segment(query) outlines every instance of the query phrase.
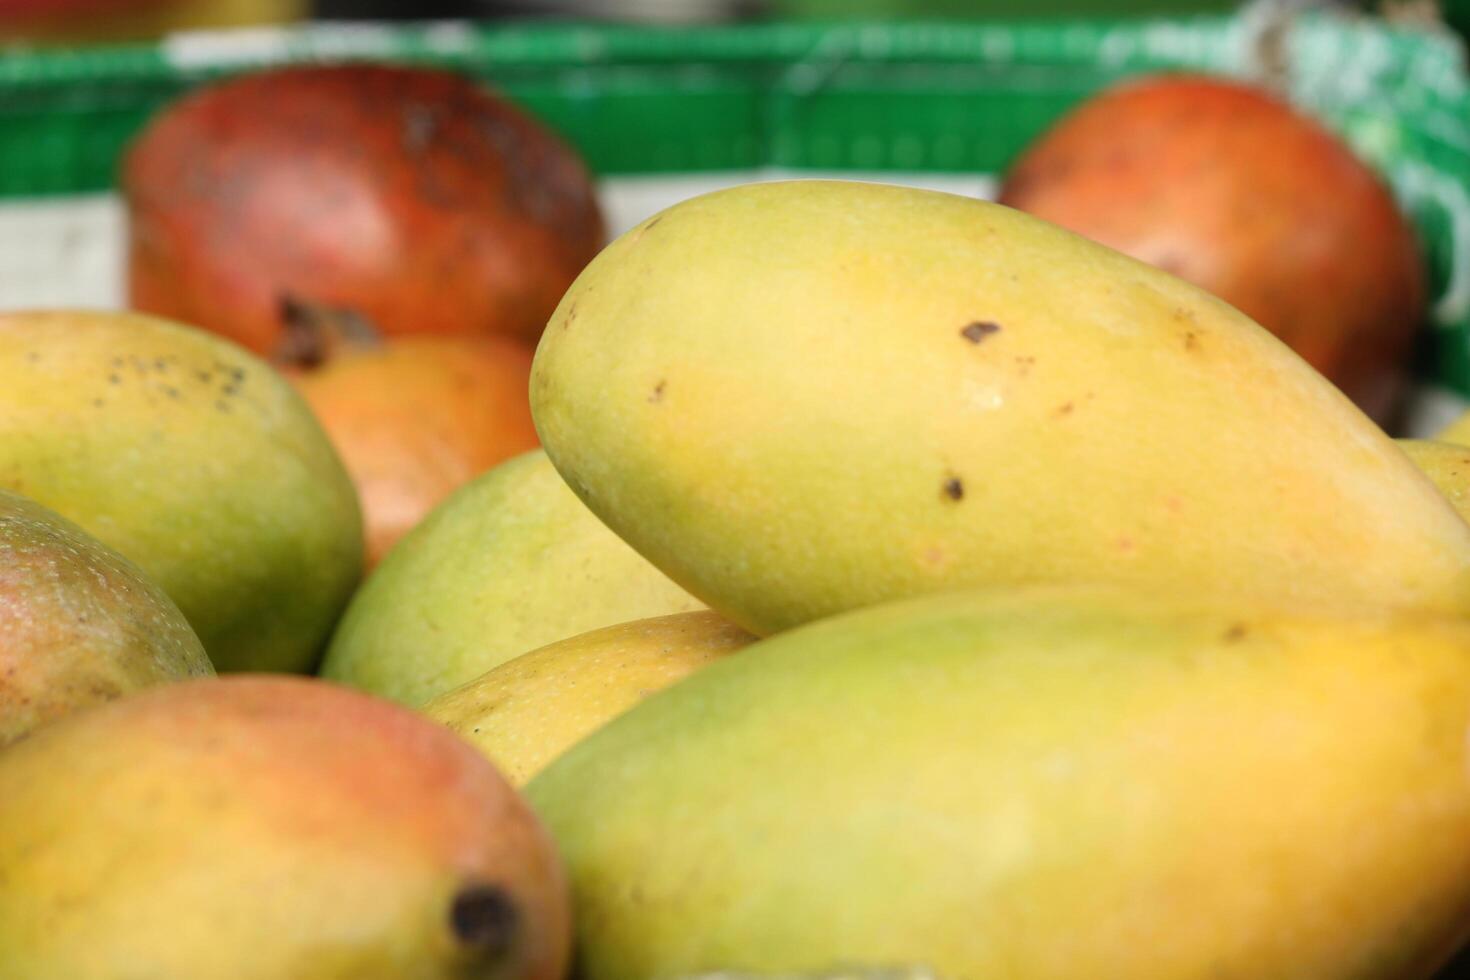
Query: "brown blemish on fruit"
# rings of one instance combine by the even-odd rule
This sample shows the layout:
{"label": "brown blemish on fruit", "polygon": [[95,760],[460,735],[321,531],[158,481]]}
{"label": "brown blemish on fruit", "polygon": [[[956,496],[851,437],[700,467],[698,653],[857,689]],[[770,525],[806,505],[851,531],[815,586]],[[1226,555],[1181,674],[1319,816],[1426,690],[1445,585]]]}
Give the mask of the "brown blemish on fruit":
{"label": "brown blemish on fruit", "polygon": [[944,483],[942,489],[943,495],[949,499],[957,502],[963,499],[964,493],[964,487],[961,479],[956,476],[951,476]]}
{"label": "brown blemish on fruit", "polygon": [[1184,335],[1184,346],[1187,351],[1194,351],[1199,349],[1199,344],[1197,336],[1194,331],[1187,331]]}
{"label": "brown blemish on fruit", "polygon": [[1001,330],[1000,324],[989,321],[981,321],[977,320],[968,324],[959,331],[960,335],[966,340],[973,344],[978,344],[987,337]]}
{"label": "brown blemish on fruit", "polygon": [[1073,401],[1068,401],[1059,406],[1053,414],[1057,417],[1064,417],[1071,414],[1075,408]]}
{"label": "brown blemish on fruit", "polygon": [[1247,635],[1247,627],[1241,623],[1235,623],[1230,626],[1223,635],[1222,639],[1228,643],[1235,643],[1244,639]]}
{"label": "brown blemish on fruit", "polygon": [[458,892],[452,900],[449,916],[451,930],[458,943],[487,956],[497,956],[508,952],[513,944],[518,925],[518,911],[511,897],[500,887],[493,885],[471,885]]}
{"label": "brown blemish on fruit", "polygon": [[660,379],[656,384],[648,398],[649,403],[655,403],[661,401],[664,395],[666,384],[666,380]]}

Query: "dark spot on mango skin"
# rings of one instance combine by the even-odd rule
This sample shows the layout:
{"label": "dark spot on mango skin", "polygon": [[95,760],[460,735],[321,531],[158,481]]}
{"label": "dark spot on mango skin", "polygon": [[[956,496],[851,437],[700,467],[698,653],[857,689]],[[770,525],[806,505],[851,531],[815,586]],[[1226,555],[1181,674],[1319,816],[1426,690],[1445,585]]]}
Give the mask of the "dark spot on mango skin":
{"label": "dark spot on mango skin", "polygon": [[1247,635],[1248,631],[1246,625],[1239,623],[1235,623],[1230,626],[1223,635],[1222,640],[1227,643],[1235,643],[1244,639]]}
{"label": "dark spot on mango skin", "polygon": [[977,320],[970,323],[961,329],[960,334],[963,338],[973,344],[978,344],[987,337],[1001,330],[1000,324],[989,321],[981,321]]}
{"label": "dark spot on mango skin", "polygon": [[666,382],[664,379],[660,379],[654,387],[648,398],[649,403],[655,403],[661,401],[665,392]]}
{"label": "dark spot on mango skin", "polygon": [[1075,407],[1074,402],[1068,401],[1059,406],[1054,413],[1057,417],[1063,417],[1069,415],[1074,411]]}
{"label": "dark spot on mango skin", "polygon": [[452,900],[449,916],[449,924],[454,937],[461,946],[470,948],[487,957],[503,955],[511,949],[518,927],[519,913],[510,895],[503,889],[494,885],[471,885],[458,892]]}
{"label": "dark spot on mango skin", "polygon": [[964,487],[961,479],[956,476],[951,476],[944,483],[942,489],[943,495],[952,501],[958,502],[963,499],[964,493]]}
{"label": "dark spot on mango skin", "polygon": [[1199,344],[1196,332],[1189,331],[1184,334],[1184,346],[1186,350],[1193,351],[1199,349]]}

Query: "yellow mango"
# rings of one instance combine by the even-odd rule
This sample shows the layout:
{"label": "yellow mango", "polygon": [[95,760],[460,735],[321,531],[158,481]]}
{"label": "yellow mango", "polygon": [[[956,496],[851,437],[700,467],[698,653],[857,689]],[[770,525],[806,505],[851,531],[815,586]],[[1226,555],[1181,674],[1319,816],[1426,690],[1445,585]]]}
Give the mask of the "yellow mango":
{"label": "yellow mango", "polygon": [[688,200],[639,225],[603,250],[567,292],[539,345],[532,376],[532,408],[546,451],[570,486],[607,525],[692,594],[758,635],[887,599],[969,586],[1093,582],[1296,605],[1372,605],[1470,612],[1470,529],[1385,435],[1279,340],[1225,303],[1161,271],[1014,210],[954,195],[858,182],[797,181],[744,186]]}
{"label": "yellow mango", "polygon": [[1398,443],[1409,458],[1425,473],[1448,500],[1463,519],[1470,520],[1470,447],[1439,440],[1401,439]]}
{"label": "yellow mango", "polygon": [[748,645],[755,638],[711,611],[697,611],[638,620],[580,634],[511,659],[464,686],[430,700],[421,709],[484,752],[513,785],[522,785],[574,744],[649,695]]}

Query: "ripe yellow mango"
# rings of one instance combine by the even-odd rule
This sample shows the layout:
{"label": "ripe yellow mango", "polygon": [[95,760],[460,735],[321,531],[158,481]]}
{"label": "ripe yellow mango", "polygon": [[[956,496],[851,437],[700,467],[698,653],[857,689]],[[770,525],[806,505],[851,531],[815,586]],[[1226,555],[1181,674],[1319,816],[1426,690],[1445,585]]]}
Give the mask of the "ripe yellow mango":
{"label": "ripe yellow mango", "polygon": [[362,525],[356,493],[342,464],[310,410],[282,376],[243,349],[206,332],[145,315],[79,311],[0,314],[0,485],[35,499],[69,519],[140,567],[181,608],[218,670],[304,671],[313,666],[362,569]]}
{"label": "ripe yellow mango", "polygon": [[414,707],[467,683],[498,665],[544,645],[595,629],[629,620],[705,608],[605,527],[569,490],[541,450],[534,450],[501,464],[457,491],[396,545],[353,598],[331,642],[322,666],[322,676]]}
{"label": "ripe yellow mango", "polygon": [[755,638],[722,617],[706,610],[638,620],[584,633],[516,657],[459,688],[430,700],[421,709],[485,753],[513,785],[522,785],[578,741],[651,694],[748,645]]}
{"label": "ripe yellow mango", "polygon": [[1398,442],[1404,452],[1432,481],[1464,520],[1470,521],[1470,447],[1436,439],[1403,439]]}
{"label": "ripe yellow mango", "polygon": [[1349,619],[1228,608],[1133,595],[1054,588],[922,597],[852,612],[759,642],[650,697],[573,747],[528,784],[527,794],[555,837],[572,875],[580,973],[589,980],[679,976],[721,970],[781,973],[829,969],[843,963],[925,967],[946,980],[1195,980],[1199,977],[1394,980],[1427,977],[1466,933],[1470,891],[1470,621],[1373,612]]}
{"label": "ripe yellow mango", "polygon": [[1470,610],[1470,529],[1383,433],[1276,338],[1224,303],[1165,273],[1009,208],[952,195],[857,182],[801,181],[743,186],[682,202],[623,235],[594,260],[566,294],[538,347],[532,378],[533,413],[547,453],[575,492],[617,533],[690,592],[758,635],[885,599],[967,586],[1092,581],[1291,604],[1367,604],[1462,612]]}

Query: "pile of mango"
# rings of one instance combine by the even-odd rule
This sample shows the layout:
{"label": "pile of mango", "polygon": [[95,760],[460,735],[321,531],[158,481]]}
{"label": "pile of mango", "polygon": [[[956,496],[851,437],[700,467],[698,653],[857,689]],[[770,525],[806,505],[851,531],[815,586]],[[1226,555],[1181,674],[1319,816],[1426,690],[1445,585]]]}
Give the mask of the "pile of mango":
{"label": "pile of mango", "polygon": [[1202,289],[1034,217],[977,200],[869,182],[796,181],[741,186],[689,200],[647,220],[603,249],[564,295],[536,349],[529,400],[543,449],[514,458],[454,493],[362,580],[362,521],[350,478],[298,392],[263,360],[202,331],[138,315],[68,313],[0,316],[0,543],[0,976],[12,980],[845,977],[975,980],[1430,977],[1470,932],[1470,450],[1453,442],[1395,442],[1278,338]]}

